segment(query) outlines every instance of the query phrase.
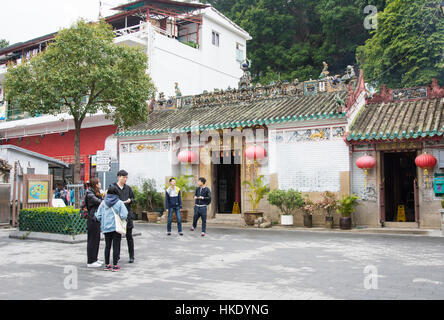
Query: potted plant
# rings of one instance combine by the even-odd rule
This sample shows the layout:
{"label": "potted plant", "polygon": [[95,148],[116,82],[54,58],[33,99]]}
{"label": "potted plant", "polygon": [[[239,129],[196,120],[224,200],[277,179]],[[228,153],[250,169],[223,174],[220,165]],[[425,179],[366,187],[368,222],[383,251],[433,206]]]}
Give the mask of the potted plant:
{"label": "potted plant", "polygon": [[355,206],[359,203],[356,201],[360,198],[356,195],[355,194],[344,196],[341,200],[340,199],[338,204],[337,211],[341,214],[340,223],[340,229],[345,230],[350,230],[352,226],[351,215],[354,211]]}
{"label": "potted plant", "polygon": [[325,227],[329,229],[333,229],[333,221],[334,223],[333,214],[334,210],[336,210],[338,206],[338,201],[335,194],[331,192],[327,191],[321,194],[322,198],[322,200],[318,202],[318,205],[320,209],[324,209],[325,211]]}
{"label": "potted plant", "polygon": [[250,188],[248,195],[251,205],[251,210],[244,212],[244,220],[247,225],[254,225],[254,220],[258,219],[258,218],[263,216],[263,212],[256,210],[259,203],[269,191],[269,184],[265,185],[263,180],[265,175],[261,175],[252,181],[254,182],[246,181],[241,182],[244,185],[248,185]]}
{"label": "potted plant", "polygon": [[[174,179],[176,179],[176,186],[180,189],[182,197],[182,203],[184,208],[184,200],[190,200],[192,199],[192,195],[188,194],[193,191],[194,187],[193,182],[192,184],[193,179],[193,175],[182,175]],[[183,209],[182,208],[181,213],[182,222],[187,222],[188,215],[188,211],[187,209]],[[177,219],[175,214],[173,214],[172,221],[177,223]],[[171,185],[167,184],[165,186],[165,191]]]}
{"label": "potted plant", "polygon": [[142,206],[143,200],[143,196],[139,190],[140,189],[136,186],[131,186],[131,188],[132,188],[135,200],[134,199],[133,214],[133,218],[134,220],[138,220],[141,215],[142,210],[143,210]]}
{"label": "potted plant", "polygon": [[296,210],[301,208],[304,204],[304,200],[301,193],[293,189],[285,190],[276,189],[268,194],[268,199],[269,203],[279,208],[281,212],[281,225],[288,226],[293,225],[294,215]]}
{"label": "potted plant", "polygon": [[312,218],[313,214],[318,207],[318,205],[310,199],[307,197],[304,204],[302,208],[303,213],[304,225],[305,227],[310,228],[312,227]]}
{"label": "potted plant", "polygon": [[161,207],[163,212],[163,199],[161,193],[157,192],[156,183],[154,179],[144,179],[142,182],[142,187],[140,191],[136,186],[133,190],[135,197],[136,206],[142,213],[142,220],[147,221],[156,223],[159,216],[159,212],[154,209]]}

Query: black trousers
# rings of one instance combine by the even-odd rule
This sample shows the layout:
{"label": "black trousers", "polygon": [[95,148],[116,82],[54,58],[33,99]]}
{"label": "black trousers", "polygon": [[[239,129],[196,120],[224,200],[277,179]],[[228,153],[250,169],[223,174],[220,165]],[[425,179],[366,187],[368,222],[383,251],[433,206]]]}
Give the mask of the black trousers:
{"label": "black trousers", "polygon": [[113,248],[113,265],[117,265],[119,261],[120,254],[121,240],[121,234],[118,233],[114,231],[114,232],[105,233],[105,240],[106,244],[105,251],[105,265],[109,265],[110,259],[110,255],[111,245]]}
{"label": "black trousers", "polygon": [[99,247],[100,243],[100,234],[101,228],[100,221],[99,223],[96,219],[89,217],[88,216],[87,223],[87,258],[88,264],[92,264],[98,260]]}
{"label": "black trousers", "polygon": [[134,241],[132,233],[133,231],[133,227],[130,227],[130,229],[127,225],[127,230],[126,235],[127,243],[128,247],[129,255],[130,258],[134,258]]}

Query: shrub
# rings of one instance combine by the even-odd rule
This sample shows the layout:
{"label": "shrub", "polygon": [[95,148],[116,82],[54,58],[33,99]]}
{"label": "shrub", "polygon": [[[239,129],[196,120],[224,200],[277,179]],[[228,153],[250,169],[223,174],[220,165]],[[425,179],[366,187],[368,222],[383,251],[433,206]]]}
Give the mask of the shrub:
{"label": "shrub", "polygon": [[22,209],[19,214],[19,231],[26,231],[50,233],[73,235],[83,234],[87,232],[87,221],[81,217],[78,209],[70,208],[59,208],[39,207],[41,208]]}
{"label": "shrub", "polygon": [[284,215],[293,215],[297,209],[301,208],[304,204],[304,200],[301,193],[292,189],[286,190],[275,189],[268,194],[268,200],[271,205],[277,206]]}

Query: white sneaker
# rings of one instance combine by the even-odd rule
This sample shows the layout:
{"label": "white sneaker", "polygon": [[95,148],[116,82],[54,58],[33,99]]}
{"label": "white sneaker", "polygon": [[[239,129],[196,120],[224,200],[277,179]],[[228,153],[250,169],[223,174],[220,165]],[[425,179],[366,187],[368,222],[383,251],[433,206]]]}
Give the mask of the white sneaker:
{"label": "white sneaker", "polygon": [[89,264],[87,264],[87,267],[90,268],[98,268],[102,266],[102,264],[101,264],[96,261],[96,262]]}
{"label": "white sneaker", "polygon": [[103,261],[99,260],[95,261],[101,265],[103,265]]}

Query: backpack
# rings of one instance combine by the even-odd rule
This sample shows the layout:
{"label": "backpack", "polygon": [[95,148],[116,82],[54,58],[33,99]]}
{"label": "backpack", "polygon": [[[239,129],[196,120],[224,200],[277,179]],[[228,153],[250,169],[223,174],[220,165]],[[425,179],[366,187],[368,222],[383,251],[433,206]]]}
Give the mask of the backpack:
{"label": "backpack", "polygon": [[85,194],[82,200],[82,201],[79,214],[80,214],[81,218],[87,219],[88,217],[88,210],[86,202],[87,192],[85,192]]}

